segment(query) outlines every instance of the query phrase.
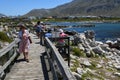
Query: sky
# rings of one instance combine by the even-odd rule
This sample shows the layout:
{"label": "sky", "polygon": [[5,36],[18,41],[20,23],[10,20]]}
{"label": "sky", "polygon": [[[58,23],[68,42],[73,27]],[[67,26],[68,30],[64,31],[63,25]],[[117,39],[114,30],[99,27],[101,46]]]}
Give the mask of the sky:
{"label": "sky", "polygon": [[27,13],[33,9],[39,9],[43,8],[48,9],[53,8],[60,5],[73,1],[71,0],[0,0],[0,13],[4,14],[8,16],[14,16],[23,15]]}

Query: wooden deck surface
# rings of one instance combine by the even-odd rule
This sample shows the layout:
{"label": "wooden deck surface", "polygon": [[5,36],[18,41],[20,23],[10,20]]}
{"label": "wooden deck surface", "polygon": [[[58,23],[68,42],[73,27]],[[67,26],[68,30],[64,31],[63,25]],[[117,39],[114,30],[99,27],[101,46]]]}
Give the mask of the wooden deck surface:
{"label": "wooden deck surface", "polygon": [[5,80],[48,80],[44,78],[46,77],[45,76],[43,70],[42,63],[41,59],[42,60],[40,56],[44,54],[45,50],[45,49],[44,47],[40,45],[40,39],[38,39],[35,35],[31,34],[31,37],[33,42],[30,46],[29,57],[30,61],[28,64],[27,62],[23,60],[23,54],[20,54],[19,59],[18,57],[17,61],[13,66],[10,72],[6,75]]}

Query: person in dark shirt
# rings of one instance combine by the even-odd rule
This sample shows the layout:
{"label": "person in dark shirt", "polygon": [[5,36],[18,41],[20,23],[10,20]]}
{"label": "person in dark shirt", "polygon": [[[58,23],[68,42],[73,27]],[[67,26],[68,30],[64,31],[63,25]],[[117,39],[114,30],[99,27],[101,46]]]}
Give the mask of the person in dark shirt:
{"label": "person in dark shirt", "polygon": [[40,35],[42,28],[39,20],[35,26],[36,34],[39,39],[40,37]]}

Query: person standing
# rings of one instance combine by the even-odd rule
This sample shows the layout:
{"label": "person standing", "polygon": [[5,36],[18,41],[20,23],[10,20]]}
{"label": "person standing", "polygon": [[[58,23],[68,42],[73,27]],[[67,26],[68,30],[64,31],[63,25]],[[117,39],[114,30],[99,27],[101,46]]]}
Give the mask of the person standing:
{"label": "person standing", "polygon": [[[65,46],[66,44],[65,40],[64,39],[60,39],[59,38],[58,43],[57,45],[61,46]],[[64,33],[65,32],[61,29],[59,29],[60,35],[59,33],[59,37],[63,38],[61,37],[67,37],[68,35]],[[61,47],[59,47],[58,50],[61,54],[64,52],[65,52],[65,48]]]}
{"label": "person standing", "polygon": [[38,38],[40,38],[40,34],[42,30],[42,28],[39,20],[35,26],[36,30],[36,34]]}
{"label": "person standing", "polygon": [[29,51],[30,43],[32,43],[32,41],[29,34],[29,33],[28,29],[27,31],[24,25],[19,25],[20,29],[18,36],[20,40],[19,47],[19,53],[23,53],[24,57],[24,59],[28,62],[29,62],[29,58],[28,55]]}
{"label": "person standing", "polygon": [[[68,35],[64,33],[65,32],[61,29],[59,29],[60,32],[59,37],[67,37]],[[59,42],[60,44],[65,45],[65,40],[64,39],[60,39]]]}

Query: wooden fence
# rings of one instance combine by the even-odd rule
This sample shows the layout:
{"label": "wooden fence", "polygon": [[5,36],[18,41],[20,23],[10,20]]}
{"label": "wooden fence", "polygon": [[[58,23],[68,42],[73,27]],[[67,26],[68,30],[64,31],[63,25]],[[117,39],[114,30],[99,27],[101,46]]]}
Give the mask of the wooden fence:
{"label": "wooden fence", "polygon": [[11,66],[14,62],[14,61],[18,55],[17,51],[17,47],[19,42],[19,39],[16,39],[6,47],[0,50],[0,80],[1,80],[5,77],[6,73],[10,71]]}
{"label": "wooden fence", "polygon": [[53,79],[56,80],[76,80],[76,79],[71,72],[71,71],[65,62],[60,54],[55,46],[56,45],[52,45],[54,44],[46,37],[45,38],[45,42],[46,52],[47,54],[50,67],[51,72],[52,70],[53,75]]}

